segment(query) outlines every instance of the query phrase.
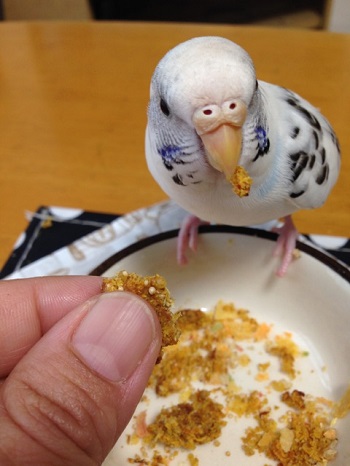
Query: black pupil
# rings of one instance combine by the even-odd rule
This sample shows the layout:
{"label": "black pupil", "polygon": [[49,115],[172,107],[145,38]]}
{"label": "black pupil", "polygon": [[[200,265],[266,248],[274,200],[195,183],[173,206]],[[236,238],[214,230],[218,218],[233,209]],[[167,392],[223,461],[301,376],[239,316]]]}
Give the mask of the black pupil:
{"label": "black pupil", "polygon": [[170,112],[167,104],[164,99],[161,99],[160,102],[160,107],[164,115],[169,116]]}

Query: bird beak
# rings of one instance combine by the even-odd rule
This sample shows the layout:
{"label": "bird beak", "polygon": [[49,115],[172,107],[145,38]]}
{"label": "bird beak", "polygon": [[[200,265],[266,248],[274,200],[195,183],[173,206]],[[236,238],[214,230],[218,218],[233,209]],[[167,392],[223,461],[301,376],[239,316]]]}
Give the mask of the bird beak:
{"label": "bird beak", "polygon": [[242,144],[242,131],[240,126],[235,126],[228,123],[224,123],[215,129],[200,136],[206,150],[209,162],[215,169],[223,173],[226,177],[229,180],[233,174],[236,167],[237,167],[240,156]]}

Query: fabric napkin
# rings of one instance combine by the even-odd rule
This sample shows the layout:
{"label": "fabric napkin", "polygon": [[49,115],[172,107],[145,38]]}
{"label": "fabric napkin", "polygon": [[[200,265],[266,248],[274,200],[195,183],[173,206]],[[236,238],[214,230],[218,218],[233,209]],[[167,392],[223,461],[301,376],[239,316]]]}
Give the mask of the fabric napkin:
{"label": "fabric napkin", "polygon": [[[42,206],[34,213],[26,213],[29,221],[28,228],[21,235],[16,244],[12,253],[0,273],[0,278],[12,279],[48,275],[62,275],[87,274],[109,257],[129,245],[142,239],[162,232],[179,228],[187,213],[171,201],[167,201],[137,210],[122,216],[115,214],[88,212],[76,209]],[[299,239],[326,251],[349,266],[350,262],[350,238],[315,235],[301,235]],[[259,228],[270,229],[274,222],[268,224],[258,225]]]}
{"label": "fabric napkin", "polygon": [[135,242],[152,235],[165,231],[179,228],[183,219],[188,214],[172,202],[165,202],[134,211],[123,216],[108,214],[87,212],[77,209],[70,209],[58,207],[41,207],[35,213],[29,214],[30,222],[26,231],[20,236],[10,257],[0,273],[0,278],[25,278],[46,275],[65,275],[88,274],[103,261],[120,250]]}

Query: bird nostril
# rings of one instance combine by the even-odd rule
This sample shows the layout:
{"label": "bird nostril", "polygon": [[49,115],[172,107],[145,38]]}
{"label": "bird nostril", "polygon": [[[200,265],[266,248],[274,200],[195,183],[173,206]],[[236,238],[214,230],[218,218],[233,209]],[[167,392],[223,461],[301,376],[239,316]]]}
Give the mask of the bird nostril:
{"label": "bird nostril", "polygon": [[207,115],[211,115],[212,114],[212,110],[208,109],[204,109],[206,110],[203,110],[203,114]]}
{"label": "bird nostril", "polygon": [[231,103],[229,107],[232,111],[234,109],[236,108],[236,104],[235,103]]}

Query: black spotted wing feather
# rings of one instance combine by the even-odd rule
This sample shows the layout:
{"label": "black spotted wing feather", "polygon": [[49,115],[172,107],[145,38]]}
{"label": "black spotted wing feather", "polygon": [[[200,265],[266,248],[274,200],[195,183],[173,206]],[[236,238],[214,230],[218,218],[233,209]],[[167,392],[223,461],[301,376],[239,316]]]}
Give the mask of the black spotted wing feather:
{"label": "black spotted wing feather", "polygon": [[289,163],[289,195],[291,200],[301,208],[311,208],[321,206],[326,199],[338,175],[340,163],[340,152],[338,140],[331,126],[318,110],[295,93],[281,88],[280,98],[283,100],[284,110],[289,115],[288,122],[289,133],[286,137],[286,153]]}

